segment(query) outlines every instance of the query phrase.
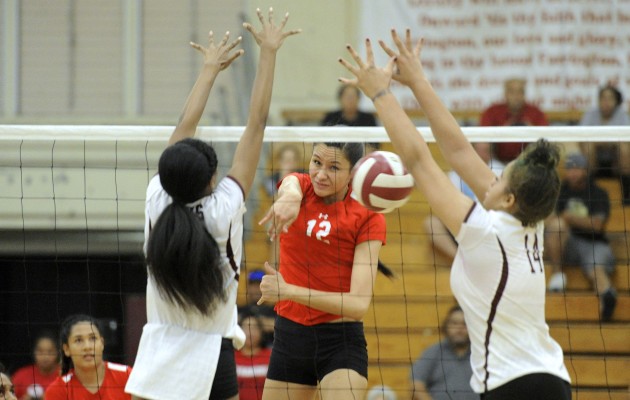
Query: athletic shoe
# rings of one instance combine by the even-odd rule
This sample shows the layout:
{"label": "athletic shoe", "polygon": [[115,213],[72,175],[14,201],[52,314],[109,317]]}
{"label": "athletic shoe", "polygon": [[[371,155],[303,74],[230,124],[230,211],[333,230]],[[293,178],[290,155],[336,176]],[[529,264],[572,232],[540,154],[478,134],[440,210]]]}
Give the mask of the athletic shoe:
{"label": "athletic shoe", "polygon": [[566,282],[567,278],[565,273],[558,272],[553,274],[552,275],[547,286],[547,290],[551,292],[560,292],[565,290],[566,286]]}
{"label": "athletic shoe", "polygon": [[614,289],[610,288],[602,294],[602,315],[601,313],[602,322],[610,322],[612,316],[615,311],[615,307],[617,304],[617,294]]}

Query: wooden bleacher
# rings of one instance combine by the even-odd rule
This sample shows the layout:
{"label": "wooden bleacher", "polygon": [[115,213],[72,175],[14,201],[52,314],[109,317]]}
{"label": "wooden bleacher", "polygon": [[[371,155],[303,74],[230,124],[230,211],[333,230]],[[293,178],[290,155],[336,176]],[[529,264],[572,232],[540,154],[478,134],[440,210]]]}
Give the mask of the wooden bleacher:
{"label": "wooden bleacher", "polygon": [[[422,222],[431,211],[422,195],[415,190],[408,204],[398,211],[386,215],[388,230],[387,245],[382,248],[380,257],[397,275],[392,281],[380,275],[377,277],[372,304],[364,320],[369,356],[369,386],[385,384],[395,389],[400,399],[411,399],[411,383],[409,379],[411,365],[424,349],[440,340],[440,327],[450,307],[455,304],[450,287],[450,267],[431,251],[430,238],[423,230]],[[625,231],[630,225],[630,207],[622,207],[619,183],[614,180],[606,180],[601,183],[609,192],[613,208],[608,227],[618,263],[616,271],[612,279],[620,294],[612,323],[599,324],[599,300],[578,268],[568,269],[568,292],[564,294],[551,294],[547,296],[546,313],[551,335],[559,342],[565,353],[565,363],[571,375],[575,399],[591,400],[608,399],[627,399],[630,380],[630,266],[628,246],[630,240]],[[269,250],[263,229],[256,227],[245,247],[248,268],[262,266]],[[254,221],[259,221],[271,204],[271,199],[261,199],[261,209],[257,210]],[[443,168],[448,168],[432,143],[432,151]],[[384,150],[390,150],[386,144]]]}

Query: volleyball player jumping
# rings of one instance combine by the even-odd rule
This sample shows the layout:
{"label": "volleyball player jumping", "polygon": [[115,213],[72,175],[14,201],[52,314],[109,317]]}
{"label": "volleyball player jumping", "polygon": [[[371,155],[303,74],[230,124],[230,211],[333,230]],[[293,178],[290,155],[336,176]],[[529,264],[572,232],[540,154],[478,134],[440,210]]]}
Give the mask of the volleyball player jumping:
{"label": "volleyball player jumping", "polygon": [[217,157],[212,146],[193,138],[216,76],[241,54],[242,50],[231,52],[241,39],[228,43],[228,33],[219,44],[215,44],[211,33],[208,47],[190,44],[204,56],[203,67],[184,107],[182,116],[169,141],[169,146],[159,159],[158,174],[149,183],[146,200],[145,249],[148,264],[147,309],[148,322],[144,328],[134,368],[125,390],[136,398],[157,399],[216,399],[239,398],[232,342],[237,331],[236,295],[242,250],[244,200],[252,185],[262,145],[263,135],[271,99],[276,53],[286,37],[300,32],[296,30],[283,32],[288,16],[277,27],[273,21],[273,13],[270,8],[268,20],[257,10],[263,28],[258,32],[249,24],[244,24],[260,47],[260,58],[251,96],[248,122],[234,155],[232,166],[227,176],[216,184]]}
{"label": "volleyball player jumping", "polygon": [[[384,68],[375,68],[370,41],[366,40],[367,58],[364,62],[349,45],[348,50],[356,63],[356,67],[344,60],[339,61],[357,78],[341,80],[356,85],[372,100],[393,144],[435,213],[445,224],[459,243],[451,274],[451,287],[456,298],[463,309],[471,340],[472,388],[485,400],[508,399],[562,400],[571,398],[569,376],[563,361],[562,348],[550,337],[545,318],[545,276],[542,255],[544,220],[553,210],[559,193],[560,183],[556,168],[559,157],[559,148],[543,140],[538,141],[507,166],[501,177],[497,177],[475,152],[451,114],[435,93],[424,73],[419,58],[422,41],[413,49],[409,29],[404,44],[393,29],[392,36],[398,50],[398,55],[381,41],[381,46],[392,57]],[[447,161],[482,201],[478,204],[459,192],[450,182],[434,160],[428,147],[389,89],[392,77],[410,87],[429,120],[434,135]]]}

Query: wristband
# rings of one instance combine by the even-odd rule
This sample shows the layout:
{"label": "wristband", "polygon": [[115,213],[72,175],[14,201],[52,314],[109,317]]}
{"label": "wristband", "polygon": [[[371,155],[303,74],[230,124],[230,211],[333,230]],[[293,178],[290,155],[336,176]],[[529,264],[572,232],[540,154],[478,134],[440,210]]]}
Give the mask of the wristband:
{"label": "wristband", "polygon": [[388,88],[387,88],[380,91],[375,95],[371,99],[373,103],[377,98],[378,98],[390,93],[391,93],[390,89]]}

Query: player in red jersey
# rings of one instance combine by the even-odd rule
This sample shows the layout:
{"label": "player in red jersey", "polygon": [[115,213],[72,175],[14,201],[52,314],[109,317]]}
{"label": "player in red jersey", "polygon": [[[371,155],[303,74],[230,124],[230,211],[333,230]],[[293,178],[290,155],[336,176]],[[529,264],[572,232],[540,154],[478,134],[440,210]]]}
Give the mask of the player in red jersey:
{"label": "player in red jersey", "polygon": [[96,322],[93,318],[86,315],[74,315],[67,318],[62,325],[60,336],[60,341],[62,349],[61,362],[61,375],[46,390],[45,396],[46,400],[130,400],[131,396],[123,392],[132,368],[127,366],[103,361],[104,341]]}
{"label": "player in red jersey", "polygon": [[378,257],[381,246],[385,243],[385,220],[383,215],[369,211],[352,198],[350,186],[352,168],[363,154],[363,145],[356,143],[319,143],[314,146],[308,174],[295,173],[288,176],[281,183],[276,201],[261,223],[274,222],[269,232],[272,239],[280,232],[280,260],[278,273],[266,263],[267,274],[261,281],[262,302],[276,303],[277,316],[275,327],[273,349],[262,399],[313,399],[319,383],[323,399],[363,398],[367,384],[367,348],[361,321],[370,304],[378,265]]}

